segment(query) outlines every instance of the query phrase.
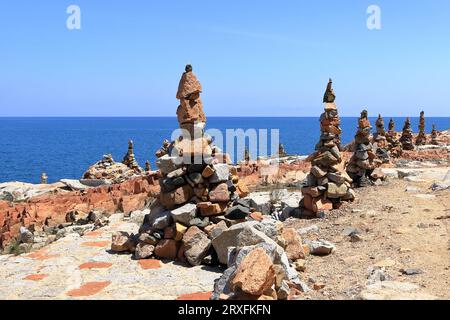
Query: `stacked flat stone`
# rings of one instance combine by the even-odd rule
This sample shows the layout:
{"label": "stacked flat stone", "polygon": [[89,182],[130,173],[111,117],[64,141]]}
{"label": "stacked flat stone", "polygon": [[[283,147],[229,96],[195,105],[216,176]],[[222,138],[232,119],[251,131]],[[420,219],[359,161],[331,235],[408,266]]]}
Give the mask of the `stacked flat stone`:
{"label": "stacked flat stone", "polygon": [[281,142],[279,145],[279,153],[278,151],[279,157],[283,157],[287,156],[287,153],[283,144]]}
{"label": "stacked flat stone", "polygon": [[347,172],[353,180],[353,185],[356,187],[364,187],[372,185],[371,176],[374,170],[381,165],[382,161],[379,160],[370,141],[371,125],[369,120],[367,111],[365,109],[361,114],[358,124],[358,129],[355,138],[354,153],[347,166]]}
{"label": "stacked flat stone", "polygon": [[431,144],[434,145],[439,145],[439,142],[437,141],[438,135],[438,130],[437,132],[436,127],[434,123],[433,125],[431,135]]}
{"label": "stacked flat stone", "polygon": [[128,150],[126,154],[123,159],[122,163],[128,167],[129,168],[139,173],[143,172],[135,158],[134,151],[133,141],[131,140],[129,140],[128,146]]}
{"label": "stacked flat stone", "polygon": [[401,156],[403,151],[403,149],[402,145],[398,139],[397,137],[397,133],[395,130],[395,123],[393,119],[391,117],[389,124],[389,129],[386,136],[388,144],[388,149],[390,153],[391,156],[397,158]]}
{"label": "stacked flat stone", "polygon": [[409,117],[408,117],[405,122],[402,132],[402,137],[401,135],[400,141],[404,150],[414,150],[415,148],[413,142],[413,133],[411,127],[411,123]]}
{"label": "stacked flat stone", "polygon": [[417,146],[426,145],[427,139],[426,140],[425,125],[425,119],[424,112],[423,110],[420,114],[419,127],[419,131],[418,135],[416,139],[416,144]]}
{"label": "stacked flat stone", "polygon": [[390,158],[388,150],[388,145],[385,128],[384,121],[380,113],[375,124],[376,126],[376,132],[373,137],[373,145],[376,152],[377,157],[385,163],[389,163],[390,162]]}
{"label": "stacked flat stone", "polygon": [[39,180],[41,180],[41,184],[47,184],[48,182],[48,178],[45,172],[44,171],[41,175],[41,179]]}
{"label": "stacked flat stone", "polygon": [[[160,173],[159,183],[161,187],[159,199],[152,205],[150,213],[145,218],[136,240],[137,244],[134,256],[138,259],[144,259],[153,254],[158,257],[185,262],[194,265],[217,263],[217,256],[212,246],[212,229],[222,230],[239,221],[245,221],[252,211],[246,201],[241,200],[249,194],[247,186],[237,177],[237,169],[231,165],[230,157],[212,144],[212,138],[203,134],[195,139],[183,133],[173,142],[164,141],[162,148],[156,154],[158,158],[156,164]],[[191,81],[182,81],[178,92],[188,92],[192,86]],[[187,129],[183,122],[179,126]]]}
{"label": "stacked flat stone", "polygon": [[303,216],[316,216],[325,211],[340,207],[342,201],[351,201],[355,199],[355,194],[351,187],[352,180],[346,173],[344,169],[344,163],[339,149],[340,141],[339,136],[342,132],[339,126],[340,122],[336,105],[334,102],[335,96],[330,78],[324,97],[324,112],[320,118],[320,123],[321,133],[320,140],[316,146],[316,152],[308,158],[312,164],[311,170],[307,177],[307,184],[301,189],[304,197],[300,204],[301,211]]}
{"label": "stacked flat stone", "polygon": [[199,133],[204,129],[206,122],[206,117],[203,110],[203,106],[200,95],[202,91],[202,87],[199,81],[193,72],[193,69],[191,65],[186,65],[185,70],[180,80],[176,98],[180,100],[180,104],[177,109],[177,116],[180,128],[188,131],[193,136],[197,128]]}

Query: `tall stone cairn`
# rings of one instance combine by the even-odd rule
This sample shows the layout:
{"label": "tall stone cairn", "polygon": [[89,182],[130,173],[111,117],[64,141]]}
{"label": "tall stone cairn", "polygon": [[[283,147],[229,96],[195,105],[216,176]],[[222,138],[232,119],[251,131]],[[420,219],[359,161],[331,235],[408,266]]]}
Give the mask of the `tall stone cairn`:
{"label": "tall stone cairn", "polygon": [[347,168],[347,172],[353,180],[353,185],[356,187],[364,187],[372,185],[371,176],[374,170],[381,165],[382,161],[379,159],[374,151],[374,147],[370,141],[371,125],[369,120],[367,111],[365,110],[361,112],[361,116],[358,122],[358,129],[355,138],[354,153],[349,162]]}
{"label": "tall stone cairn", "polygon": [[187,130],[193,137],[195,128],[203,129],[206,123],[206,117],[203,110],[203,105],[200,96],[202,92],[202,86],[193,71],[192,65],[187,64],[184,72],[179,82],[178,92],[177,90],[176,98],[180,100],[180,104],[178,107],[176,112],[180,128]]}
{"label": "tall stone cairn", "polygon": [[123,159],[122,163],[128,167],[129,168],[137,172],[141,172],[144,171],[140,167],[138,163],[135,158],[134,151],[134,145],[132,140],[129,140],[128,145],[128,150],[126,154]]}
{"label": "tall stone cairn", "polygon": [[[159,258],[182,261],[194,265],[217,263],[217,256],[210,235],[212,229],[216,227],[223,230],[236,221],[241,220],[245,221],[252,211],[245,201],[239,201],[248,195],[249,191],[244,183],[237,177],[237,169],[231,165],[230,157],[212,144],[212,139],[201,130],[202,135],[193,137],[182,134],[174,141],[165,140],[161,149],[156,152],[157,159],[156,164],[160,173],[159,183],[161,188],[159,199],[152,204],[150,213],[146,216],[137,236],[135,255],[135,259],[144,259],[154,255]],[[195,125],[200,121],[206,119],[199,108],[200,101],[198,95],[201,90],[198,80],[192,73],[191,68],[187,68],[181,79],[177,95],[180,99],[181,103],[178,111],[181,129],[187,129],[186,124]]]}
{"label": "tall stone cairn", "polygon": [[388,163],[390,162],[390,158],[388,150],[388,145],[385,128],[384,120],[381,115],[380,113],[375,124],[376,126],[376,132],[373,137],[373,145],[377,155],[379,159],[383,161],[383,163]]}
{"label": "tall stone cairn", "polygon": [[413,137],[413,131],[412,133],[410,118],[408,117],[405,122],[402,132],[402,137],[401,135],[400,141],[404,150],[414,150]]}
{"label": "tall stone cairn", "polygon": [[43,184],[47,184],[48,182],[48,178],[45,172],[44,171],[41,175],[40,180],[42,185]]}
{"label": "tall stone cairn", "polygon": [[395,130],[395,123],[393,119],[391,117],[388,127],[389,129],[386,135],[387,140],[388,144],[388,149],[390,153],[391,156],[397,158],[401,156],[403,151],[403,149],[402,145],[397,137],[397,133]]}
{"label": "tall stone cairn", "polygon": [[437,141],[438,135],[438,130],[437,132],[436,127],[434,123],[432,127],[431,138],[431,144],[434,145],[439,145],[439,142]]}
{"label": "tall stone cairn", "polygon": [[418,146],[422,145],[426,145],[426,141],[425,124],[425,119],[424,112],[423,110],[420,114],[419,127],[419,131],[418,135],[416,139],[416,145]]}
{"label": "tall stone cairn", "polygon": [[339,126],[340,122],[336,105],[334,102],[335,96],[330,78],[324,97],[324,112],[320,117],[320,123],[321,133],[320,140],[316,146],[316,152],[309,156],[312,166],[311,170],[307,177],[307,184],[301,189],[304,197],[300,204],[302,216],[319,216],[323,211],[340,208],[342,201],[353,201],[355,198],[355,194],[351,187],[352,180],[347,174],[344,169],[344,163],[339,149],[340,141],[339,136],[342,132]]}
{"label": "tall stone cairn", "polygon": [[342,151],[341,137],[342,131],[340,127],[340,119],[338,113],[337,107],[335,103],[336,96],[332,87],[332,79],[330,78],[324,95],[323,102],[325,105],[325,112],[328,115],[322,114],[322,116],[328,116],[328,119],[323,119],[325,120],[320,119],[321,123],[321,127],[323,126],[322,130],[330,133],[334,135],[334,141],[339,150]]}

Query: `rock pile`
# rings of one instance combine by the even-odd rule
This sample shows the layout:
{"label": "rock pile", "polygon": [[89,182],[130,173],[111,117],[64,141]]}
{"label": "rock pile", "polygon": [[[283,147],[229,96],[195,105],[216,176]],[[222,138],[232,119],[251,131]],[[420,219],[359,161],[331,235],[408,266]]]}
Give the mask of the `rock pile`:
{"label": "rock pile", "polygon": [[103,155],[103,158],[90,167],[89,167],[87,171],[83,174],[82,179],[99,179],[108,181],[110,183],[120,183],[130,179],[132,177],[141,175],[140,173],[124,164],[115,162],[111,154]]}
{"label": "rock pile", "polygon": [[401,143],[404,150],[414,150],[413,138],[413,134],[409,117],[408,117],[405,122],[400,140]]}
{"label": "rock pile", "polygon": [[324,97],[324,103],[325,109],[320,118],[321,135],[320,140],[316,146],[316,151],[307,159],[311,161],[312,167],[307,177],[307,184],[301,189],[304,196],[300,204],[303,216],[314,216],[324,211],[339,207],[342,201],[352,201],[355,197],[354,191],[350,187],[352,180],[347,174],[344,169],[344,165],[340,151],[340,135],[342,131],[340,127],[340,121],[336,104],[334,102],[335,96],[330,78]]}
{"label": "rock pile", "polygon": [[389,129],[386,136],[388,144],[388,149],[392,157],[397,158],[401,156],[403,151],[402,145],[398,139],[397,134],[395,130],[395,123],[393,119],[391,117],[389,124]]}
{"label": "rock pile", "polygon": [[39,183],[43,184],[47,184],[48,182],[48,178],[45,172],[44,171],[41,175],[41,182]]}
{"label": "rock pile", "polygon": [[347,172],[353,180],[353,185],[356,187],[365,187],[371,185],[372,174],[376,168],[380,166],[382,162],[373,150],[373,146],[370,140],[371,125],[369,120],[367,111],[365,109],[361,114],[358,124],[358,129],[355,138],[354,153],[347,166]]}
{"label": "rock pile", "polygon": [[418,135],[416,139],[416,144],[417,146],[426,145],[427,142],[425,130],[425,119],[424,112],[423,110],[420,114],[419,127],[419,131]]}
{"label": "rock pile", "polygon": [[133,141],[131,140],[129,140],[128,146],[128,150],[122,161],[122,163],[128,167],[129,168],[133,170],[137,173],[141,173],[144,171],[140,167],[138,163],[135,158],[133,146]]}
{"label": "rock pile", "polygon": [[438,135],[438,130],[437,132],[436,127],[434,123],[433,125],[431,135],[431,144],[434,145],[439,145],[439,142],[437,141]]}
{"label": "rock pile", "polygon": [[389,163],[390,161],[390,157],[388,151],[388,145],[385,128],[384,124],[384,120],[381,115],[380,113],[376,122],[376,132],[373,137],[373,146],[379,159],[383,161],[383,163]]}

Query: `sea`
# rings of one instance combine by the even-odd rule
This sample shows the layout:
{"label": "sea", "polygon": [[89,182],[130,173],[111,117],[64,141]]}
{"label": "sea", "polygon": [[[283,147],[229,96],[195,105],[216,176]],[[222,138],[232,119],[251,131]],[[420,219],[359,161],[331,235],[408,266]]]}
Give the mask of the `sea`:
{"label": "sea", "polygon": [[[174,130],[178,127],[177,119],[173,117],[147,117],[125,118],[48,117],[30,118],[0,117],[0,182],[19,181],[39,184],[41,172],[47,173],[49,182],[55,182],[61,179],[79,179],[89,166],[101,159],[104,154],[111,154],[116,161],[121,161],[126,153],[129,139],[134,140],[134,150],[137,161],[143,168],[146,160],[150,160],[152,168],[156,168],[155,152],[160,148],[164,139],[170,139]],[[216,129],[226,137],[228,131],[241,129],[245,132],[256,132],[262,146],[265,142],[260,136],[269,135],[267,144],[276,139],[276,132],[279,132],[279,139],[288,154],[307,155],[311,153],[320,136],[319,117],[208,117],[206,130]],[[357,117],[343,117],[341,126],[343,130],[342,140],[344,144],[352,140],[357,128]],[[426,132],[430,132],[434,123],[439,131],[450,129],[450,118],[427,118],[426,120]],[[405,118],[394,118],[397,132],[402,129]],[[411,118],[413,131],[418,132],[418,118]],[[228,141],[217,143],[221,146],[226,146]],[[390,118],[384,117],[386,128]],[[373,128],[376,118],[370,118]],[[235,155],[234,161],[241,160]],[[268,153],[271,145],[267,145]],[[258,156],[252,153],[252,157]]]}

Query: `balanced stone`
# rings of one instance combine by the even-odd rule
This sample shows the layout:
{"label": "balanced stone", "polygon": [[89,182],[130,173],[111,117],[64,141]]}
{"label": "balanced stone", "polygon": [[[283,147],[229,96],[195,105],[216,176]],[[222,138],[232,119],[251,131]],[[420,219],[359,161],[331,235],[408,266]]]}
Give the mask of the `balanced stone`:
{"label": "balanced stone", "polygon": [[413,135],[411,127],[411,123],[409,117],[408,117],[405,122],[400,140],[401,143],[404,150],[414,150],[413,137]]}

